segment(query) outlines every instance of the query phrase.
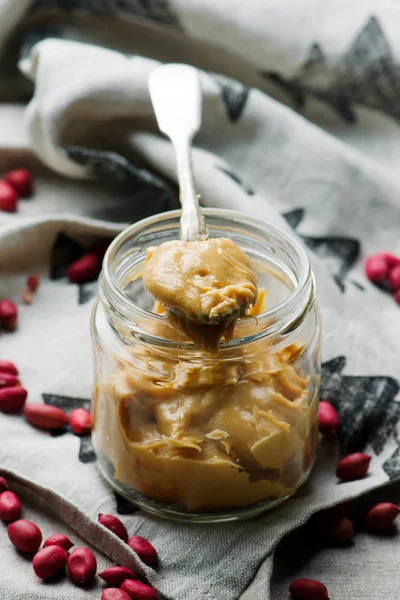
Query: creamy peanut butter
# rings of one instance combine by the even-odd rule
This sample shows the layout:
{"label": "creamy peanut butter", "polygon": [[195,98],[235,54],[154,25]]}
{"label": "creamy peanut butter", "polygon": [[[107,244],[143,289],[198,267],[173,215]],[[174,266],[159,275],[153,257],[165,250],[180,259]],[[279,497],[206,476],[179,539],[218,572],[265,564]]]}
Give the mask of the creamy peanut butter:
{"label": "creamy peanut butter", "polygon": [[288,496],[298,485],[311,463],[317,439],[315,422],[316,394],[309,399],[309,379],[301,375],[295,365],[305,349],[299,341],[274,350],[263,338],[238,348],[226,349],[217,358],[209,353],[216,352],[221,336],[228,344],[237,318],[247,313],[256,315],[263,310],[264,290],[257,291],[257,278],[246,255],[229,239],[216,239],[205,242],[168,242],[148,252],[143,274],[145,287],[157,301],[155,312],[159,314],[166,308],[175,331],[161,319],[152,324],[152,334],[163,338],[169,329],[169,339],[193,339],[200,349],[188,359],[179,350],[138,344],[133,347],[127,346],[117,358],[118,368],[98,390],[94,408],[94,435],[96,446],[112,466],[116,480],[153,500],[181,507],[191,512],[208,511],[245,507],[268,499]]}
{"label": "creamy peanut butter", "polygon": [[235,324],[238,318],[245,315],[251,305],[255,304],[257,297],[257,277],[246,254],[229,238],[217,238],[202,241],[184,242],[179,240],[166,242],[148,250],[143,272],[143,281],[145,289],[160,303],[166,308],[168,316],[173,326],[181,331],[199,347],[213,353],[217,352],[221,338],[225,338],[225,344],[231,341]]}

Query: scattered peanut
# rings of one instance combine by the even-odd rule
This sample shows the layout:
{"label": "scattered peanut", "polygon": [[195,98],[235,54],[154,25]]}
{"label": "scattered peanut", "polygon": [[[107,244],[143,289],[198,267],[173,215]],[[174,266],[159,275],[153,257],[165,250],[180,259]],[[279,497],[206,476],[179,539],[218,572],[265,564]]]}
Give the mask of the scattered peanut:
{"label": "scattered peanut", "polygon": [[329,600],[328,596],[328,592],[326,586],[320,582],[316,580],[302,578],[296,580],[292,582],[289,588],[290,593],[292,597],[296,600]]}
{"label": "scattered peanut", "polygon": [[68,267],[67,274],[68,280],[72,283],[83,283],[94,280],[98,277],[101,267],[99,258],[93,253],[88,253],[77,260]]}
{"label": "scattered peanut", "polygon": [[9,373],[14,375],[18,375],[19,374],[17,368],[12,362],[4,360],[0,360],[0,372],[5,373]]}
{"label": "scattered peanut", "polygon": [[119,586],[127,579],[132,579],[136,580],[137,578],[136,574],[128,568],[119,566],[115,566],[106,569],[98,575],[109,585],[115,586]]}
{"label": "scattered peanut", "polygon": [[319,431],[323,434],[328,436],[332,436],[336,434],[339,428],[339,419],[336,411],[334,407],[329,402],[321,400],[318,406],[318,419]]}
{"label": "scattered peanut", "polygon": [[159,595],[155,589],[145,584],[138,581],[130,580],[126,580],[121,584],[121,589],[126,592],[129,597],[135,600],[159,600]]}
{"label": "scattered peanut", "polygon": [[7,413],[13,413],[17,412],[24,406],[27,396],[27,391],[19,385],[17,386],[0,388],[0,411]]}
{"label": "scattered peanut", "polygon": [[17,326],[18,316],[18,311],[16,305],[10,300],[5,299],[0,302],[0,325],[6,330],[11,331],[15,330]]}
{"label": "scattered peanut", "polygon": [[42,539],[42,535],[40,530],[33,522],[26,520],[17,520],[10,524],[7,529],[8,535],[10,540],[16,548],[22,552],[31,553],[37,552],[40,546]]}
{"label": "scattered peanut", "polygon": [[83,409],[79,408],[73,410],[70,414],[69,419],[69,423],[72,430],[75,434],[81,436],[90,434],[92,426],[92,418],[89,412]]}
{"label": "scattered peanut", "polygon": [[64,411],[57,407],[50,405],[38,403],[32,403],[26,405],[24,409],[24,415],[28,422],[37,427],[49,430],[59,429],[68,424],[68,418]]}
{"label": "scattered peanut", "polygon": [[92,582],[96,574],[97,566],[97,561],[92,551],[84,547],[77,547],[70,555],[68,559],[67,566],[70,577],[77,585],[86,585]]}
{"label": "scattered peanut", "polygon": [[11,522],[15,521],[20,518],[21,512],[21,505],[20,501],[18,497],[14,492],[10,491],[3,491],[0,496],[0,519],[7,522]]}
{"label": "scattered peanut", "polygon": [[45,549],[47,547],[54,546],[58,546],[62,548],[66,551],[68,552],[73,546],[74,545],[68,537],[62,534],[54,534],[45,540],[44,545]]}
{"label": "scattered peanut", "polygon": [[400,512],[400,507],[392,503],[386,502],[376,504],[370,509],[366,516],[365,521],[367,528],[376,531],[383,531],[390,528],[394,522],[394,521]]}
{"label": "scattered peanut", "polygon": [[367,473],[371,457],[371,456],[359,452],[348,455],[337,463],[336,473],[337,477],[343,481],[351,481],[357,479],[363,478]]}
{"label": "scattered peanut", "polygon": [[19,168],[11,171],[6,174],[5,179],[8,182],[21,198],[26,198],[31,196],[33,192],[33,183],[31,173],[27,169],[23,168]]}
{"label": "scattered peanut", "polygon": [[103,591],[101,596],[101,600],[130,600],[130,596],[125,592],[122,590],[118,588],[108,588]]}
{"label": "scattered peanut", "polygon": [[99,523],[111,531],[116,535],[122,540],[127,543],[128,541],[128,534],[124,524],[116,517],[112,515],[106,514],[99,514],[98,519]]}
{"label": "scattered peanut", "polygon": [[158,555],[156,550],[149,541],[144,538],[140,536],[132,536],[128,541],[129,547],[136,552],[139,557],[146,565],[151,566],[155,566],[158,562]]}
{"label": "scattered peanut", "polygon": [[340,517],[329,524],[327,530],[327,534],[330,540],[334,542],[343,542],[348,541],[354,537],[354,529],[352,521],[346,517]]}
{"label": "scattered peanut", "polygon": [[17,207],[18,199],[18,195],[10,184],[6,181],[0,179],[0,211],[9,212],[15,212]]}
{"label": "scattered peanut", "polygon": [[64,549],[56,545],[52,545],[41,550],[33,557],[33,568],[36,575],[42,579],[46,579],[55,575],[59,572],[66,566],[68,559],[68,554]]}

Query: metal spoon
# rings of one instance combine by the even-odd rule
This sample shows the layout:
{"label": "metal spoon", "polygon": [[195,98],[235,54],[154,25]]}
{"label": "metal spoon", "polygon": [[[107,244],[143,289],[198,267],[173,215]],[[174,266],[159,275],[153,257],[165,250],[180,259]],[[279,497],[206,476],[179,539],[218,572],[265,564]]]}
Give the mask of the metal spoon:
{"label": "metal spoon", "polygon": [[200,83],[197,70],[190,66],[182,64],[165,64],[153,70],[149,75],[148,86],[153,107],[159,128],[171,141],[175,150],[182,211],[180,223],[180,239],[184,241],[204,240],[208,238],[208,232],[195,189],[191,150],[191,146],[193,138],[200,128],[201,120],[202,98]]}

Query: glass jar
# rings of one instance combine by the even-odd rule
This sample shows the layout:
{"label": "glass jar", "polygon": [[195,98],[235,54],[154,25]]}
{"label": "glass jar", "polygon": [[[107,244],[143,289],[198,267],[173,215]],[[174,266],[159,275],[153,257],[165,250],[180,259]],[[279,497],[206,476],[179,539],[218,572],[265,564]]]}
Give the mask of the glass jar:
{"label": "glass jar", "polygon": [[234,339],[225,347],[223,343],[217,356],[203,353],[173,329],[166,316],[155,310],[152,300],[144,290],[141,275],[147,248],[179,237],[179,210],[161,214],[136,223],[115,238],[106,255],[99,283],[99,296],[94,307],[91,326],[94,354],[93,440],[102,474],[117,491],[143,509],[159,516],[198,522],[227,521],[253,516],[287,499],[306,479],[312,467],[317,445],[317,396],[320,377],[320,319],[315,303],[315,286],[308,256],[302,245],[288,232],[233,211],[209,209],[204,211],[211,237],[230,237],[250,256],[259,278],[258,314],[240,319],[236,325]]}

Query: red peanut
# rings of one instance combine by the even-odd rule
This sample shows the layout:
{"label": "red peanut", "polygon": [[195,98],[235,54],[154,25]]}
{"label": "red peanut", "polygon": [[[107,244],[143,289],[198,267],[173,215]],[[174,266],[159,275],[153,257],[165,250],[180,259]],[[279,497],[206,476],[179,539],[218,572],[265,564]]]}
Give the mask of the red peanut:
{"label": "red peanut", "polygon": [[19,374],[17,368],[12,362],[4,360],[0,360],[0,372],[5,373],[9,373],[14,375],[18,375]]}
{"label": "red peanut", "polygon": [[0,372],[0,388],[5,387],[17,386],[19,383],[18,377],[15,375],[8,373],[6,373]]}
{"label": "red peanut", "polygon": [[368,529],[379,531],[383,531],[386,529],[390,528],[396,518],[400,512],[400,508],[396,505],[392,503],[385,502],[379,503],[372,507],[367,514],[365,519],[365,523]]}
{"label": "red peanut", "polygon": [[74,545],[68,537],[62,534],[54,534],[45,540],[44,545],[45,549],[47,547],[54,546],[58,546],[62,548],[66,551],[68,552],[73,546]]}
{"label": "red peanut", "polygon": [[64,549],[57,545],[53,545],[42,549],[33,557],[33,568],[36,575],[42,579],[46,579],[55,575],[66,566],[68,559],[68,554]]}
{"label": "red peanut", "polygon": [[328,525],[327,532],[328,536],[332,541],[337,542],[344,542],[349,540],[354,537],[354,529],[352,521],[346,517],[341,517]]}
{"label": "red peanut", "polygon": [[377,256],[382,257],[386,262],[390,268],[400,265],[400,258],[393,254],[389,252],[381,252],[376,255]]}
{"label": "red peanut", "polygon": [[376,283],[380,283],[384,281],[387,277],[389,272],[389,266],[386,260],[383,256],[379,255],[373,255],[368,258],[365,264],[365,272],[368,279],[372,282]]}
{"label": "red peanut", "polygon": [[400,289],[400,265],[394,267],[390,270],[388,278],[391,289],[395,292],[399,289]]}
{"label": "red peanut", "polygon": [[93,253],[88,253],[77,260],[68,267],[67,272],[68,280],[72,283],[84,283],[96,279],[100,271],[100,259]]}
{"label": "red peanut", "polygon": [[57,407],[50,405],[38,403],[32,403],[25,406],[24,411],[24,415],[28,422],[37,427],[48,430],[59,429],[65,426],[68,422],[68,418],[64,411]]}
{"label": "red peanut", "polygon": [[18,200],[18,196],[16,192],[10,184],[6,181],[0,179],[0,211],[9,212],[15,212],[17,206]]}
{"label": "red peanut", "polygon": [[130,580],[126,580],[121,584],[121,589],[127,593],[129,597],[135,600],[159,600],[159,595],[155,589],[145,584],[138,581]]}
{"label": "red peanut", "polygon": [[32,292],[36,292],[39,286],[40,282],[40,276],[37,274],[32,274],[27,277],[26,285],[28,289]]}
{"label": "red peanut", "polygon": [[371,457],[371,456],[359,452],[348,455],[338,462],[336,470],[336,476],[343,481],[351,481],[357,479],[363,478],[367,473]]}
{"label": "red peanut", "polygon": [[108,568],[98,575],[109,585],[119,586],[127,579],[132,579],[136,580],[137,578],[134,572],[129,569],[125,567],[117,566]]}
{"label": "red peanut", "polygon": [[0,496],[0,519],[7,522],[11,522],[15,521],[20,518],[21,512],[21,505],[20,501],[18,497],[14,492],[8,491],[4,491]]}
{"label": "red peanut", "polygon": [[81,436],[90,434],[92,426],[92,418],[89,412],[81,408],[73,410],[70,414],[69,419],[69,423],[72,430],[75,434]]}
{"label": "red peanut", "polygon": [[336,434],[339,428],[339,419],[336,411],[334,407],[328,402],[321,400],[318,406],[318,422],[319,430],[322,434],[330,436]]}
{"label": "red peanut", "polygon": [[127,541],[130,548],[136,552],[141,560],[148,566],[155,566],[158,562],[158,555],[156,550],[149,541],[144,538],[140,536],[133,536]]}
{"label": "red peanut", "polygon": [[11,171],[6,174],[5,179],[13,188],[18,194],[22,198],[26,198],[31,196],[33,192],[33,183],[31,173],[27,169],[23,168],[19,168]]}
{"label": "red peanut", "polygon": [[16,548],[22,552],[31,553],[37,552],[40,546],[42,539],[42,534],[39,528],[33,523],[27,520],[17,520],[10,524],[7,529],[8,535],[10,540]]}
{"label": "red peanut", "polygon": [[292,597],[296,600],[329,600],[328,596],[328,592],[326,586],[320,582],[316,580],[302,578],[294,581],[290,584],[289,590]]}
{"label": "red peanut", "polygon": [[0,302],[0,325],[5,329],[11,331],[15,330],[17,326],[18,315],[18,311],[16,305],[10,300],[5,299]]}
{"label": "red peanut", "polygon": [[111,531],[127,544],[128,540],[128,534],[124,524],[123,524],[121,520],[116,517],[112,515],[106,514],[99,514],[98,519],[99,523]]}
{"label": "red peanut", "polygon": [[27,391],[20,386],[10,387],[0,388],[0,410],[5,413],[13,413],[17,412],[24,406],[27,396]]}
{"label": "red peanut", "polygon": [[0,494],[5,491],[9,489],[8,483],[6,479],[4,477],[0,476]]}
{"label": "red peanut", "polygon": [[69,575],[74,582],[79,585],[85,585],[91,583],[95,577],[97,568],[97,561],[92,551],[84,547],[78,547],[69,555],[67,566]]}
{"label": "red peanut", "polygon": [[118,588],[108,588],[103,591],[101,596],[101,600],[130,600],[130,596],[125,592],[122,590]]}

